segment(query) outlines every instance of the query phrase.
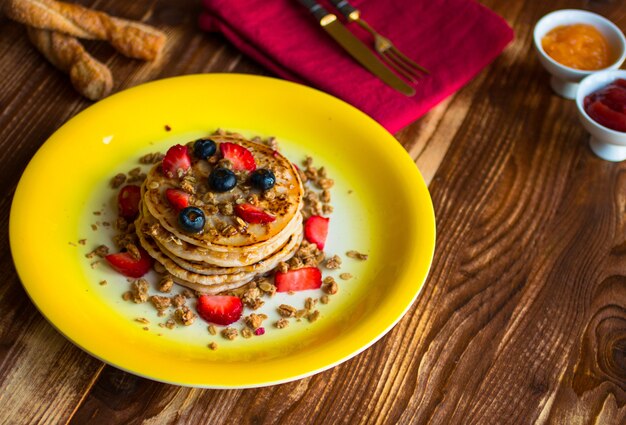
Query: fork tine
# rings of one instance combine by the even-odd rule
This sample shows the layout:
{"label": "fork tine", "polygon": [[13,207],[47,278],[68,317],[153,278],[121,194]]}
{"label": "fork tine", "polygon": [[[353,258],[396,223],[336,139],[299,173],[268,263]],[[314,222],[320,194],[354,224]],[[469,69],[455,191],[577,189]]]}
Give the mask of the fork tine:
{"label": "fork tine", "polygon": [[415,76],[407,71],[403,66],[394,61],[393,57],[390,55],[388,50],[380,53],[380,56],[387,65],[411,83],[415,83],[417,80]]}
{"label": "fork tine", "polygon": [[417,70],[410,67],[405,63],[395,53],[392,49],[388,49],[385,53],[389,58],[395,64],[395,68],[401,69],[415,80],[422,78],[425,75]]}
{"label": "fork tine", "polygon": [[394,46],[392,45],[390,51],[392,51],[406,64],[410,67],[420,72],[428,75],[430,73],[427,69],[416,63],[405,55],[399,50]]}

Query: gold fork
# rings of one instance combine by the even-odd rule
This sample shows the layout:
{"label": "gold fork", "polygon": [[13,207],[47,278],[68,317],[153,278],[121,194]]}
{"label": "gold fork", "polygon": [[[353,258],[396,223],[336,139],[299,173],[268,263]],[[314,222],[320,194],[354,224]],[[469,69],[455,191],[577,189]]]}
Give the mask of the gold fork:
{"label": "gold fork", "polygon": [[387,38],[381,35],[360,17],[360,11],[356,9],[346,0],[330,0],[333,5],[344,15],[349,22],[355,22],[368,32],[374,37],[374,47],[384,61],[397,72],[409,81],[414,83],[425,75],[429,74],[429,71],[409,58],[404,54]]}

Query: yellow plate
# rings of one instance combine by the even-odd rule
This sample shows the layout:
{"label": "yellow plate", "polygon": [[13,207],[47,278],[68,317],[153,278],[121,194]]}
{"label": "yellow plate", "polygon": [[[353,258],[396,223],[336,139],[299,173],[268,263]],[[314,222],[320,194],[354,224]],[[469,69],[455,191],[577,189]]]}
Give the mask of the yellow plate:
{"label": "yellow plate", "polygon": [[[388,132],[366,115],[336,98],[307,87],[275,79],[233,74],[177,77],[145,84],[122,92],[93,105],[66,123],[46,141],[27,167],[15,192],[10,219],[10,238],[12,254],[23,285],[38,309],[63,335],[90,354],[120,369],[159,381],[181,385],[216,388],[243,388],[275,384],[305,377],[337,365],[367,348],[389,331],[411,306],[425,281],[434,253],[435,223],[432,204],[426,185],[408,154]],[[121,294],[128,289],[128,282],[103,264],[94,264],[84,255],[98,244],[111,239],[101,221],[115,213],[115,193],[107,184],[115,173],[130,170],[140,155],[207,134],[218,128],[237,130],[247,135],[276,136],[284,153],[297,164],[309,154],[318,166],[323,165],[336,183],[332,191],[334,208],[326,251],[328,255],[338,254],[343,261],[341,270],[323,270],[339,282],[339,292],[325,305],[318,303],[319,319],[314,322],[292,319],[288,329],[277,329],[271,325],[277,318],[275,306],[284,302],[302,309],[305,296],[320,297],[321,291],[307,291],[294,295],[278,294],[260,309],[271,317],[265,322],[266,335],[232,341],[210,335],[200,319],[190,327],[179,326],[171,330],[157,325],[165,320],[158,317],[148,303],[135,304],[122,300]],[[344,255],[350,248],[369,254],[368,261],[356,261]],[[350,280],[338,279],[339,272],[353,274]],[[206,347],[212,340],[219,345],[216,351]],[[146,317],[149,323],[138,323],[137,317]],[[105,216],[94,216],[94,210],[100,210]]]}

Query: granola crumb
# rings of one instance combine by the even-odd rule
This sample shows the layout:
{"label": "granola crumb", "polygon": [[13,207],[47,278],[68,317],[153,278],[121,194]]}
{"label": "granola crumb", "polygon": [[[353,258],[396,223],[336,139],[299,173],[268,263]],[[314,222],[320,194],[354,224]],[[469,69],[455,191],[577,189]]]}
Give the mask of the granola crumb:
{"label": "granola crumb", "polygon": [[323,304],[328,304],[330,300],[329,296],[326,294],[325,294],[320,297],[320,303]]}
{"label": "granola crumb", "polygon": [[326,260],[325,265],[325,267],[332,270],[333,269],[339,269],[341,266],[342,262],[341,258],[337,255],[334,255]]}
{"label": "granola crumb", "polygon": [[195,320],[197,316],[188,306],[183,306],[175,311],[175,316],[176,320],[186,326],[190,326]]}
{"label": "granola crumb", "polygon": [[109,254],[109,249],[108,247],[104,245],[100,245],[93,250],[86,254],[85,255],[86,258],[90,259],[95,257],[96,256],[102,258]]}
{"label": "granola crumb", "polygon": [[319,310],[314,310],[313,312],[309,313],[307,317],[308,321],[312,323],[319,319],[320,314]]}
{"label": "granola crumb", "polygon": [[131,295],[130,299],[135,303],[145,303],[148,299],[148,287],[149,285],[146,279],[141,278],[132,282],[130,291]]}
{"label": "granola crumb", "polygon": [[243,328],[240,333],[241,333],[241,336],[246,339],[251,338],[253,334],[251,330],[248,328]]}
{"label": "granola crumb", "polygon": [[222,337],[229,340],[233,340],[238,336],[238,332],[236,328],[228,327],[224,329],[221,332]]}
{"label": "granola crumb", "polygon": [[368,255],[366,254],[364,254],[354,250],[351,250],[345,253],[350,258],[351,258],[363,261],[368,259]]}
{"label": "granola crumb", "polygon": [[217,331],[214,325],[210,324],[212,325],[208,325],[207,329],[209,333],[209,334],[214,335],[218,334],[217,333]]}
{"label": "granola crumb", "polygon": [[108,284],[107,280],[101,280],[99,283],[99,285],[104,286]]}
{"label": "granola crumb", "polygon": [[164,323],[162,327],[164,327],[168,329],[172,329],[174,328],[176,324],[175,320],[170,318]]}
{"label": "granola crumb", "polygon": [[160,312],[165,310],[169,307],[171,306],[171,300],[169,297],[153,295],[149,299],[154,307]]}
{"label": "granola crumb", "polygon": [[277,310],[281,317],[286,318],[295,316],[297,309],[294,307],[290,305],[285,304],[281,304],[277,309]]}
{"label": "granola crumb", "polygon": [[184,295],[180,294],[175,294],[171,299],[171,304],[175,307],[179,307],[183,306],[186,302],[186,298]]}
{"label": "granola crumb", "polygon": [[279,329],[281,329],[285,328],[289,325],[289,321],[287,319],[283,318],[282,318],[275,322],[274,326]]}
{"label": "granola crumb", "polygon": [[111,187],[115,189],[120,187],[126,180],[126,175],[122,173],[118,173],[112,178],[111,183]]}
{"label": "granola crumb", "polygon": [[208,348],[214,351],[217,350],[218,346],[219,345],[215,342],[212,342],[208,344]]}
{"label": "granola crumb", "polygon": [[308,310],[312,310],[315,306],[316,305],[318,300],[314,298],[310,297],[307,297],[305,301],[305,309]]}
{"label": "granola crumb", "polygon": [[329,276],[324,279],[324,282],[322,286],[322,290],[327,294],[333,295],[337,293],[338,291],[338,286],[336,282],[333,278]]}
{"label": "granola crumb", "polygon": [[165,275],[160,279],[158,290],[161,292],[165,293],[169,293],[171,290],[174,284],[172,276],[168,274],[169,275]]}
{"label": "granola crumb", "polygon": [[352,274],[348,273],[342,273],[338,276],[343,280],[348,280],[352,278],[353,277]]}
{"label": "granola crumb", "polygon": [[252,313],[244,318],[244,323],[251,328],[256,331],[256,330],[262,326],[262,322],[266,319],[267,319],[267,315],[261,313],[261,314]]}
{"label": "granola crumb", "polygon": [[135,321],[143,324],[147,324],[150,323],[148,319],[144,317],[139,317],[135,318]]}

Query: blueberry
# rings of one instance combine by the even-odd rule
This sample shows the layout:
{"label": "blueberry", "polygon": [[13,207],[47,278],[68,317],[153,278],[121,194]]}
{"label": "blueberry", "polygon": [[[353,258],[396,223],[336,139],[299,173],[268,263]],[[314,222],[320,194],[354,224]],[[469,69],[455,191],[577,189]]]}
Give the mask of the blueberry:
{"label": "blueberry", "polygon": [[217,148],[216,144],[213,140],[209,139],[199,139],[195,141],[193,148],[194,152],[194,156],[200,159],[205,159],[215,154]]}
{"label": "blueberry", "polygon": [[231,170],[224,168],[215,168],[210,174],[208,179],[209,181],[209,186],[214,190],[220,192],[225,192],[230,190],[235,187],[237,183],[237,179],[235,175]]}
{"label": "blueberry", "polygon": [[269,190],[274,186],[276,181],[275,176],[271,170],[265,169],[260,168],[255,170],[250,177],[250,182],[252,186],[261,190]]}
{"label": "blueberry", "polygon": [[194,233],[198,233],[203,230],[205,222],[205,216],[203,212],[200,208],[194,207],[187,207],[180,211],[178,218],[178,221],[182,229],[187,232]]}

